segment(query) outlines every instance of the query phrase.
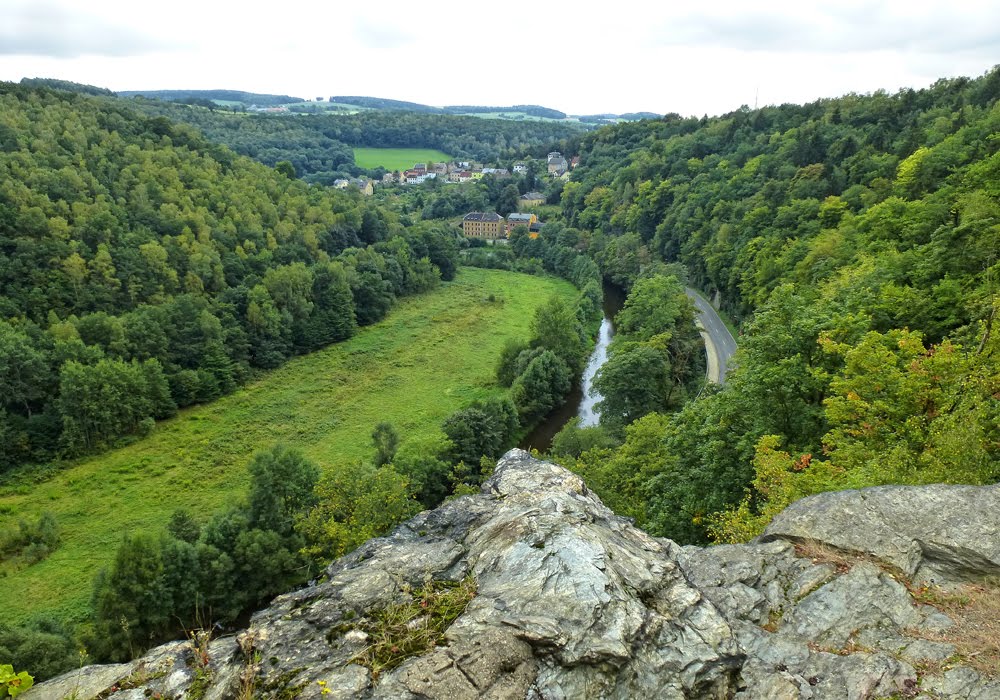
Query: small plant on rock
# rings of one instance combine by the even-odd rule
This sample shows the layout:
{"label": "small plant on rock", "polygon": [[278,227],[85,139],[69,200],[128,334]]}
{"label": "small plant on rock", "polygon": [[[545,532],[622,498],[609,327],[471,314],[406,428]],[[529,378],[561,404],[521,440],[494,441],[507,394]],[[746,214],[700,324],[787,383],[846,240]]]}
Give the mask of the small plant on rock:
{"label": "small plant on rock", "polygon": [[24,671],[15,674],[12,664],[0,665],[0,698],[7,697],[15,697],[32,687],[34,678]]}
{"label": "small plant on rock", "polygon": [[198,700],[205,695],[214,677],[214,672],[210,665],[211,659],[209,652],[209,647],[212,637],[211,629],[197,629],[188,633],[190,656],[189,664],[193,667],[194,678],[187,692],[188,697],[194,700]]}
{"label": "small plant on rock", "polygon": [[261,641],[266,640],[266,630],[255,628],[251,628],[237,636],[236,640],[244,657],[244,662],[239,675],[239,687],[237,693],[237,700],[249,700],[257,696],[256,691],[257,680],[261,669],[261,654],[257,647]]}
{"label": "small plant on rock", "polygon": [[406,659],[427,652],[443,641],[445,631],[464,611],[476,592],[476,583],[470,576],[457,583],[436,581],[428,577],[421,588],[414,590],[405,590],[408,600],[388,606],[357,624],[348,633],[351,639],[367,645],[350,660],[370,669],[374,677],[401,664]]}

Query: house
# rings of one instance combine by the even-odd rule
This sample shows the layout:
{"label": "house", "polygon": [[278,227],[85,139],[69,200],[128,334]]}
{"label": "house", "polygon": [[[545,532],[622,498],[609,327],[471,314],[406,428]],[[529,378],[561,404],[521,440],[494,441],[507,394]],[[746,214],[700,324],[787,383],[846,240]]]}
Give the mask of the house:
{"label": "house", "polygon": [[515,226],[523,226],[529,229],[537,220],[537,216],[533,213],[512,213],[508,215],[506,222],[506,230],[508,238],[509,237]]}
{"label": "house", "polygon": [[547,159],[547,170],[550,175],[556,176],[560,176],[567,171],[568,164],[565,158],[560,152],[549,152]]}
{"label": "house", "polygon": [[520,162],[516,162],[513,166],[513,172],[517,174],[524,174],[528,172],[528,164],[522,161]]}
{"label": "house", "polygon": [[346,189],[350,185],[350,181],[346,179],[336,179],[333,184],[334,188],[339,189]]}
{"label": "house", "polygon": [[544,204],[546,199],[544,195],[538,192],[529,192],[523,195],[519,199],[521,208],[531,208],[542,205]]}
{"label": "house", "polygon": [[404,179],[403,183],[409,185],[420,184],[430,179],[435,179],[438,174],[431,172],[429,173],[425,171],[409,170],[404,173]]}
{"label": "house", "polygon": [[393,173],[385,173],[382,178],[382,184],[393,184],[398,182],[399,176],[399,172]]}
{"label": "house", "polygon": [[580,161],[580,157],[579,156],[575,156],[571,159],[570,163],[570,167],[571,169],[575,168],[579,165]]}
{"label": "house", "polygon": [[457,170],[452,172],[448,176],[448,180],[451,182],[467,182],[472,179],[472,174],[468,171],[464,170],[460,171]]}
{"label": "house", "polygon": [[482,168],[482,175],[492,175],[497,178],[505,178],[510,177],[510,172],[505,168]]}
{"label": "house", "polygon": [[366,178],[360,178],[356,179],[352,179],[351,184],[358,188],[364,196],[372,196],[374,193],[374,181]]}
{"label": "house", "polygon": [[495,212],[469,212],[463,219],[462,226],[464,235],[468,237],[481,238],[493,240],[506,238],[506,231],[503,225],[503,218]]}
{"label": "house", "polygon": [[449,171],[447,163],[434,163],[432,169],[435,174],[440,175],[447,175]]}

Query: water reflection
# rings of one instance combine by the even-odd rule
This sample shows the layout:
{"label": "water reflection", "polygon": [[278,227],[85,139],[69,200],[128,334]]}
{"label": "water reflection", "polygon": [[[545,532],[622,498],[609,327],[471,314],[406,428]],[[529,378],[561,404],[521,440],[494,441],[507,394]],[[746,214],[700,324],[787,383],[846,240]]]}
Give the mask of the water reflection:
{"label": "water reflection", "polygon": [[580,384],[574,387],[562,405],[553,410],[535,429],[522,440],[519,446],[523,449],[537,449],[544,452],[551,447],[552,439],[573,416],[580,416],[582,426],[598,425],[599,415],[593,408],[601,399],[600,395],[591,396],[590,392],[594,377],[601,366],[606,362],[608,346],[614,335],[613,318],[624,305],[625,293],[620,288],[605,282],[603,289],[604,296],[603,309],[604,316],[601,325],[596,345],[589,359]]}
{"label": "water reflection", "polygon": [[599,394],[593,391],[593,382],[597,372],[608,359],[608,347],[614,334],[613,323],[606,315],[601,324],[599,334],[595,348],[584,371],[582,379],[582,395],[577,415],[580,419],[581,427],[598,426],[600,415],[595,409],[596,404],[604,398]]}

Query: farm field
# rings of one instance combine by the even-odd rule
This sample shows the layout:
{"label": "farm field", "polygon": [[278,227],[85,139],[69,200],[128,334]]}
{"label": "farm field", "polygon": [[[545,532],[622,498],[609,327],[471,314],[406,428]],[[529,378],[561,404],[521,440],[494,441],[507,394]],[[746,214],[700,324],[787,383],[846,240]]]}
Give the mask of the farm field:
{"label": "farm field", "polygon": [[351,339],[295,360],[214,403],[184,410],[175,418],[159,423],[151,435],[125,447],[79,461],[39,484],[7,487],[0,491],[0,529],[15,528],[19,519],[35,520],[41,512],[53,512],[62,530],[62,545],[44,561],[0,579],[0,607],[12,623],[42,612],[69,621],[86,617],[94,575],[111,560],[124,533],[161,528],[175,509],[185,507],[201,521],[242,496],[249,481],[245,467],[254,452],[281,442],[299,448],[325,471],[371,455],[370,433],[379,420],[391,421],[402,436],[402,451],[441,440],[440,424],[451,412],[494,390],[493,370],[502,345],[510,338],[527,338],[534,309],[555,293],[571,299],[577,294],[568,282],[501,271],[462,268],[456,279],[427,294],[402,300],[381,323],[362,329]]}
{"label": "farm field", "polygon": [[358,166],[364,168],[371,168],[382,167],[390,171],[411,169],[415,163],[442,162],[452,162],[453,157],[443,152],[431,149],[381,148],[353,148],[355,161]]}

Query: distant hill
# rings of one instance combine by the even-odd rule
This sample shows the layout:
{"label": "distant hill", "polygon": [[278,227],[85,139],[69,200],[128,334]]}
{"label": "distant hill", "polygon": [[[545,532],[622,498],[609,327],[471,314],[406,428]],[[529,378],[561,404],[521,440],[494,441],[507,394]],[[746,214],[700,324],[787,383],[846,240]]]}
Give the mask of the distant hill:
{"label": "distant hill", "polygon": [[443,109],[422,104],[383,98],[360,96],[333,96],[329,98],[329,102],[333,103],[350,105],[362,108],[395,111],[409,111],[431,113],[444,113]]}
{"label": "distant hill", "polygon": [[650,112],[634,112],[632,113],[626,113],[618,115],[619,119],[630,121],[635,121],[643,119],[658,119],[662,117],[662,114]]}
{"label": "distant hill", "polygon": [[632,113],[615,114],[609,113],[586,115],[581,115],[576,118],[581,122],[592,125],[598,125],[613,124],[622,121],[636,121],[644,119],[660,119],[663,115],[651,112],[634,112]]}
{"label": "distant hill", "polygon": [[442,107],[436,107],[418,103],[382,98],[359,96],[331,96],[328,102],[371,109],[421,112],[430,113],[443,113],[456,115],[481,114],[519,113],[538,118],[554,119],[559,120],[567,118],[567,114],[561,111],[536,105],[491,106],[454,105]]}
{"label": "distant hill", "polygon": [[71,92],[93,95],[108,96],[112,96],[115,94],[108,89],[64,80],[48,78],[23,78],[20,82],[21,85],[28,87],[44,87]]}
{"label": "distant hill", "polygon": [[261,94],[242,91],[217,89],[219,90],[150,90],[118,91],[118,95],[124,97],[142,96],[147,98],[168,101],[185,101],[194,99],[213,100],[229,102],[238,102],[247,105],[270,106],[306,102],[303,98],[281,95]]}
{"label": "distant hill", "polygon": [[454,114],[479,114],[502,113],[516,112],[523,113],[529,116],[552,119],[563,119],[567,118],[567,114],[558,110],[536,105],[519,105],[502,107],[480,106],[472,106],[461,105],[457,106],[447,106],[443,108],[444,111]]}
{"label": "distant hill", "polygon": [[508,120],[542,119],[560,121],[570,119],[589,128],[625,121],[659,118],[663,115],[651,112],[637,112],[621,114],[606,113],[572,117],[560,110],[538,105],[491,106],[487,105],[451,105],[439,107],[413,102],[380,97],[335,95],[328,98],[328,105],[318,105],[296,97],[253,93],[231,90],[154,90],[150,91],[121,91],[116,94],[125,97],[139,96],[164,101],[201,104],[205,101],[234,102],[246,105],[270,106],[293,104],[303,105],[291,110],[327,111],[337,105],[380,111],[405,111],[428,114],[476,115]]}

